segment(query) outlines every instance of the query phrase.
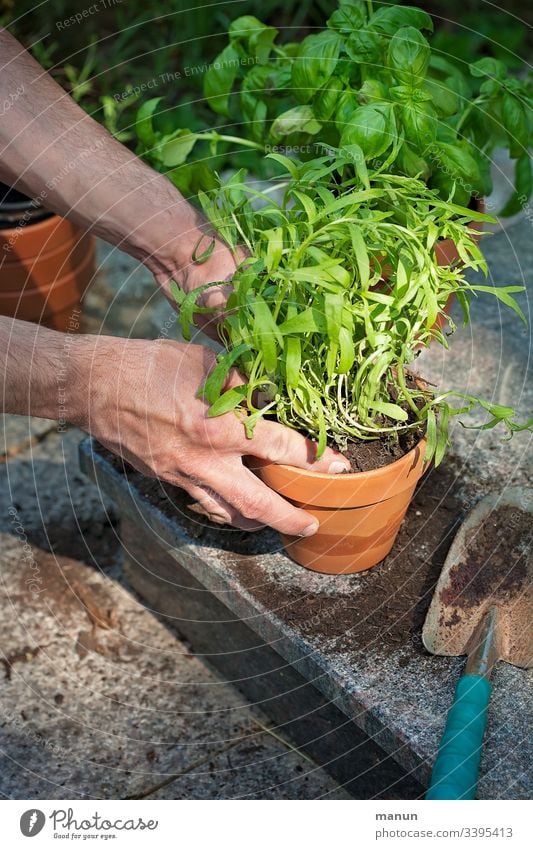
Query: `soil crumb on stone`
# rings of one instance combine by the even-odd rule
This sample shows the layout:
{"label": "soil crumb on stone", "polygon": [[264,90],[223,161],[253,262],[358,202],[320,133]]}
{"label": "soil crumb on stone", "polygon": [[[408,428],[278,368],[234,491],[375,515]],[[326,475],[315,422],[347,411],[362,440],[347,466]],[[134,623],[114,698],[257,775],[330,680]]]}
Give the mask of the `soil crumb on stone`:
{"label": "soil crumb on stone", "polygon": [[533,526],[531,515],[511,506],[497,508],[477,527],[470,529],[465,538],[466,556],[450,570],[448,584],[440,595],[444,605],[451,605],[465,609],[477,607],[487,599],[504,600],[522,592],[527,588],[528,568],[531,559]]}

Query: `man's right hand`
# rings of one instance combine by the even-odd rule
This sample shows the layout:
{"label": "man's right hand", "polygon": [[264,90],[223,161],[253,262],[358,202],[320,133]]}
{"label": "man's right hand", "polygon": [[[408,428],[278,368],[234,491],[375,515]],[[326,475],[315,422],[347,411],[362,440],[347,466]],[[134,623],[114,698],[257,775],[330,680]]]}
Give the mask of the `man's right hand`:
{"label": "man's right hand", "polygon": [[[229,523],[249,530],[266,524],[285,534],[307,536],[317,531],[316,521],[311,515],[289,503],[261,482],[243,463],[243,456],[251,455],[277,463],[284,463],[321,472],[342,472],[349,468],[348,462],[336,452],[328,448],[319,461],[313,461],[316,445],[295,431],[273,422],[258,421],[252,439],[246,438],[242,420],[233,412],[212,419],[207,416],[208,404],[196,395],[215,363],[215,353],[201,346],[162,340],[128,340],[111,337],[83,336],[69,349],[73,364],[66,390],[67,419],[70,391],[75,422],[144,474],[162,479],[185,489],[196,504],[196,509],[217,523]],[[236,371],[227,380],[226,388],[243,382]]]}

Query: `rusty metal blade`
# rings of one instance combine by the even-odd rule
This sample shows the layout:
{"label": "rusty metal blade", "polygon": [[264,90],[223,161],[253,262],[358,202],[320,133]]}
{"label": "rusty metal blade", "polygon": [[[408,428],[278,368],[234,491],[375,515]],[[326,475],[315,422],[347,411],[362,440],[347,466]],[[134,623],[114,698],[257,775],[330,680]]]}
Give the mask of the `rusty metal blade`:
{"label": "rusty metal blade", "polygon": [[492,493],[481,500],[472,510],[462,524],[452,544],[438,582],[423,628],[423,641],[427,650],[437,655],[454,656],[468,654],[472,647],[472,642],[482,625],[483,618],[492,610],[497,610],[498,650],[500,659],[519,667],[528,668],[533,667],[533,569],[532,546],[533,520],[533,489],[511,487],[500,493]]}

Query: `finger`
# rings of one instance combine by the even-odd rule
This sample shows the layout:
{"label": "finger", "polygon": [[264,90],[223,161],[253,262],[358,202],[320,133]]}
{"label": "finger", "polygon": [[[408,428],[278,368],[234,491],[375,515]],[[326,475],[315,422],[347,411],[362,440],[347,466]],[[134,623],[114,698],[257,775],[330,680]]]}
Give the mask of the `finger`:
{"label": "finger", "polygon": [[208,481],[210,487],[228,504],[242,516],[254,522],[267,525],[285,534],[297,536],[310,536],[318,530],[318,521],[311,515],[288,502],[264,484],[248,469],[240,463],[232,462],[217,466],[214,477]]}
{"label": "finger", "polygon": [[290,428],[263,419],[258,421],[255,427],[253,438],[248,442],[247,453],[278,464],[282,463],[313,471],[334,474],[350,471],[351,467],[349,461],[339,452],[327,447],[319,460],[315,460],[317,444]]}
{"label": "finger", "polygon": [[213,490],[198,486],[181,482],[180,486],[185,489],[195,500],[193,504],[187,505],[189,510],[206,517],[211,521],[217,524],[226,524],[231,525],[242,530],[251,531],[258,530],[263,526],[255,521],[248,520],[226,502]]}

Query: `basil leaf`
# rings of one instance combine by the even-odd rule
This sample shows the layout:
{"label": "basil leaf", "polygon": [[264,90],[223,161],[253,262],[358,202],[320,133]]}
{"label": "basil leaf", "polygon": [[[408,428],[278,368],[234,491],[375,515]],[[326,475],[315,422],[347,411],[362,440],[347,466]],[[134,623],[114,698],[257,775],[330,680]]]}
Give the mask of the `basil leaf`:
{"label": "basil leaf", "polygon": [[509,143],[509,149],[511,157],[517,159],[528,149],[529,135],[528,117],[525,108],[518,98],[506,92],[503,96],[502,109],[502,119]]}
{"label": "basil leaf", "polygon": [[372,159],[384,153],[396,139],[396,129],[393,111],[390,104],[378,105],[368,104],[358,108],[353,114],[349,123],[344,130],[341,137],[340,146],[356,144],[360,147],[367,159]]}
{"label": "basil leaf", "polygon": [[411,144],[415,152],[422,154],[435,142],[437,133],[437,120],[435,111],[430,103],[418,105],[404,105],[401,112],[401,118],[406,140]]}
{"label": "basil leaf", "polygon": [[412,149],[409,144],[404,143],[400,149],[398,162],[402,173],[410,177],[420,177],[425,180],[429,177],[430,171],[429,164]]}
{"label": "basil leaf", "polygon": [[480,188],[481,176],[477,162],[465,143],[450,144],[437,141],[431,147],[431,157],[443,171],[462,184],[464,189],[472,194],[473,191]]}
{"label": "basil leaf", "polygon": [[415,28],[410,26],[400,28],[391,39],[388,52],[388,65],[398,80],[407,85],[414,85],[424,80],[429,63],[431,52],[430,46],[424,36]]}
{"label": "basil leaf", "polygon": [[515,166],[515,191],[504,207],[500,212],[500,216],[508,216],[513,215],[521,211],[527,203],[533,190],[533,177],[531,160],[529,152],[517,159]]}
{"label": "basil leaf", "polygon": [[346,90],[340,95],[335,112],[335,124],[338,131],[342,133],[351,120],[352,116],[359,107],[359,104],[356,93],[352,90]]}
{"label": "basil leaf", "polygon": [[419,30],[423,29],[433,32],[433,23],[430,15],[426,12],[416,7],[402,6],[393,5],[380,7],[371,17],[369,21],[369,26],[373,29],[383,33],[389,36],[393,36],[399,28],[407,26],[413,27]]}
{"label": "basil leaf", "polygon": [[218,114],[229,117],[229,98],[240,69],[240,55],[231,44],[225,47],[210,67],[205,76],[203,90],[211,108]]}
{"label": "basil leaf", "polygon": [[138,139],[147,149],[153,149],[157,139],[153,126],[153,118],[158,105],[163,98],[158,97],[150,99],[141,105],[137,112],[135,128]]}
{"label": "basil leaf", "polygon": [[498,80],[505,80],[507,75],[504,63],[491,57],[485,57],[475,62],[470,64],[470,72],[473,77],[487,77]]}
{"label": "basil leaf", "polygon": [[324,87],[317,92],[312,105],[313,111],[319,121],[326,121],[330,119],[334,111],[344,86],[342,80],[337,77],[333,76]]}
{"label": "basil leaf", "polygon": [[320,33],[307,36],[302,42],[295,58],[292,70],[292,84],[296,98],[303,103],[307,103],[312,97],[316,90],[322,88],[334,72],[340,52],[341,42],[339,35],[331,30],[326,30]]}
{"label": "basil leaf", "polygon": [[167,167],[175,167],[185,162],[190,152],[191,152],[199,138],[198,135],[186,129],[180,129],[174,135],[174,137],[163,143],[158,150],[158,155],[163,165]]}
{"label": "basil leaf", "polygon": [[362,6],[355,2],[345,2],[331,16],[327,22],[327,26],[343,35],[349,35],[355,31],[363,28],[366,24],[366,15]]}
{"label": "basil leaf", "polygon": [[447,77],[443,82],[432,79],[427,79],[423,86],[423,90],[428,93],[437,112],[444,117],[448,117],[455,114],[459,109],[459,99],[456,92],[453,87],[455,82],[452,77]]}
{"label": "basil leaf", "polygon": [[265,25],[255,17],[251,15],[245,15],[236,19],[230,24],[229,31],[230,42],[234,45],[241,43],[246,48],[249,55],[255,58],[258,63],[262,65],[268,61],[273,43],[279,31],[274,27]]}
{"label": "basil leaf", "polygon": [[283,137],[295,132],[306,133],[312,135],[316,134],[321,129],[321,125],[316,119],[313,113],[311,106],[305,105],[301,105],[293,108],[283,113],[276,118],[271,127],[270,133],[272,140],[278,141]]}

